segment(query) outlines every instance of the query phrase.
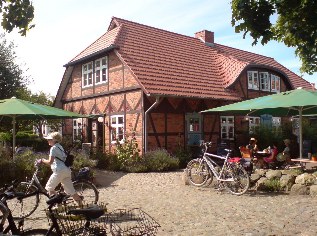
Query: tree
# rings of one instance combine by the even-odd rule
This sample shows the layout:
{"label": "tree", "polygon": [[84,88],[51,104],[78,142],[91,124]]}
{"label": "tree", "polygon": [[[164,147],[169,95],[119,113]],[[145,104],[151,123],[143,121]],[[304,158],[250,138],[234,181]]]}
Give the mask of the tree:
{"label": "tree", "polygon": [[[24,90],[19,92],[19,98],[25,100],[36,103],[48,106],[52,106],[54,99],[54,97],[41,91],[38,93],[33,93],[29,90]],[[58,131],[62,124],[62,120],[56,119],[58,120],[49,120],[37,119],[39,120],[34,120],[26,122],[22,121],[20,121],[21,127],[27,128],[25,127],[29,126],[34,127],[36,128],[40,138],[44,137],[43,136],[42,129],[43,125],[47,125],[53,130],[54,130]]]}
{"label": "tree", "polygon": [[14,96],[18,97],[19,91],[26,89],[29,82],[29,78],[25,76],[22,70],[19,65],[15,62],[16,58],[15,51],[14,52],[15,46],[12,42],[7,42],[3,34],[0,34],[0,99],[10,98]]}
{"label": "tree", "polygon": [[7,32],[11,32],[14,28],[18,28],[19,29],[19,33],[23,36],[25,36],[28,30],[34,27],[35,26],[31,23],[34,17],[34,8],[31,3],[30,0],[0,0],[0,13],[2,13],[2,20],[1,25]]}
{"label": "tree", "polygon": [[[244,32],[243,39],[248,32],[254,40],[252,44],[253,45],[257,44],[260,39],[263,46],[266,43],[271,40],[277,40],[278,42],[282,42],[289,47],[295,47],[295,53],[300,59],[302,63],[300,70],[304,73],[312,74],[317,71],[317,26],[316,22],[317,16],[317,0],[236,0],[232,0],[232,26],[235,26],[235,30],[237,33]],[[274,22],[275,16],[277,16],[277,20]]]}

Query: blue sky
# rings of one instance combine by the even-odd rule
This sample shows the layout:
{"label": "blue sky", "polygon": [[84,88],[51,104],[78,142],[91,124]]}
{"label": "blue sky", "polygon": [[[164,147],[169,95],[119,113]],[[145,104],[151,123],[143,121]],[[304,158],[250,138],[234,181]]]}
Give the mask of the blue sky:
{"label": "blue sky", "polygon": [[[36,26],[28,32],[26,37],[19,36],[16,31],[6,35],[9,40],[13,40],[17,47],[16,51],[19,63],[25,64],[26,72],[34,81],[30,86],[33,92],[43,91],[55,97],[65,69],[63,66],[98,38],[105,33],[113,16],[189,36],[194,36],[194,33],[205,29],[215,32],[215,42],[229,46],[271,57],[289,69],[299,75],[300,60],[295,56],[293,48],[288,48],[281,43],[271,42],[266,45],[251,46],[252,41],[250,37],[243,39],[242,34],[235,33],[231,23],[231,9],[230,0],[157,0],[118,0],[114,1],[106,0],[32,0],[35,8],[35,18],[33,22]],[[310,82],[317,83],[317,72],[313,76],[301,75]]]}

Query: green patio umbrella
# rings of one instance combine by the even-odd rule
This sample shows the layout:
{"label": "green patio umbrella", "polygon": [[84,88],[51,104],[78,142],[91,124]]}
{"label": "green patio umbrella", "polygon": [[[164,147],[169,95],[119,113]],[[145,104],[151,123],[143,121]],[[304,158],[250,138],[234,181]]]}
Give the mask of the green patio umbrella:
{"label": "green patio umbrella", "polygon": [[302,115],[308,115],[317,114],[317,92],[315,91],[299,88],[294,90],[283,92],[276,94],[260,97],[215,108],[203,111],[201,112],[226,112],[231,114],[242,115],[258,115],[269,114],[275,116],[299,116],[299,138],[300,154],[300,158],[302,158],[302,152],[303,146],[302,129]]}
{"label": "green patio umbrella", "polygon": [[27,101],[19,99],[14,97],[10,99],[0,100],[0,116],[4,117],[8,117],[12,118],[13,128],[13,154],[15,149],[16,143],[15,132],[16,134],[16,120],[23,120],[46,119],[61,119],[70,118],[68,119],[77,118],[84,118],[87,116],[76,113],[56,108]]}

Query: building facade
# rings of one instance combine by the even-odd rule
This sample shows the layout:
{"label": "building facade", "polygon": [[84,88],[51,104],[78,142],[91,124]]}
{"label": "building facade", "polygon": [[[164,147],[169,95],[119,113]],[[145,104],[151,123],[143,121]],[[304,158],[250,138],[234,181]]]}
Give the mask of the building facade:
{"label": "building facade", "polygon": [[280,124],[284,118],[267,116],[246,118],[240,116],[213,114],[203,114],[199,111],[243,100],[294,89],[300,87],[308,89],[314,89],[312,85],[271,58],[222,45],[214,42],[214,33],[206,30],[196,33],[194,37],[185,36],[118,18],[113,17],[106,33],[81,52],[73,59],[65,65],[65,71],[54,103],[56,107],[88,115],[92,118],[68,120],[63,131],[65,135],[72,135],[74,140],[78,139],[85,143],[90,143],[93,148],[105,151],[111,151],[115,146],[116,140],[122,141],[126,137],[135,137],[142,152],[158,148],[164,148],[171,152],[187,146],[196,147],[201,140],[210,141],[217,143],[225,141],[238,146],[242,140],[239,136],[242,130],[249,129],[249,132],[261,122],[267,122],[274,126]]}

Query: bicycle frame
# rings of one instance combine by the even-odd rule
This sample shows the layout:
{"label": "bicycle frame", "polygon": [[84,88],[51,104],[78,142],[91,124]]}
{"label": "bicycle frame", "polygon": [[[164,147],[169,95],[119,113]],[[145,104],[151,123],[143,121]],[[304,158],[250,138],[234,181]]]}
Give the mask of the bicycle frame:
{"label": "bicycle frame", "polygon": [[[227,167],[228,160],[231,154],[231,150],[225,149],[226,152],[227,150],[227,154],[225,157],[210,153],[207,152],[208,148],[208,143],[205,144],[205,150],[202,158],[207,164],[209,168],[212,172],[218,181],[233,181],[233,179],[223,179],[222,176],[224,172],[226,165]],[[220,171],[217,171],[215,167],[219,167],[219,165],[213,160],[209,157],[213,157],[219,159],[224,160],[224,163]]]}
{"label": "bicycle frame", "polygon": [[33,185],[37,187],[38,191],[36,192],[42,194],[48,197],[49,197],[49,196],[46,190],[42,185],[39,180],[37,176],[39,171],[39,167],[37,166],[36,165],[36,169],[30,181],[27,180],[26,182],[31,186]]}
{"label": "bicycle frame", "polygon": [[[1,210],[3,213],[4,218],[2,219],[1,224],[0,232],[1,236],[3,234],[1,233],[6,234],[10,232],[15,235],[20,235],[24,224],[24,219],[18,221],[18,227],[16,224],[14,220],[10,209],[9,209],[6,200],[7,202],[7,197],[5,193],[1,195],[1,197],[0,202],[3,208],[1,208]],[[5,228],[3,227],[5,222],[6,220],[8,223],[8,224]]]}

